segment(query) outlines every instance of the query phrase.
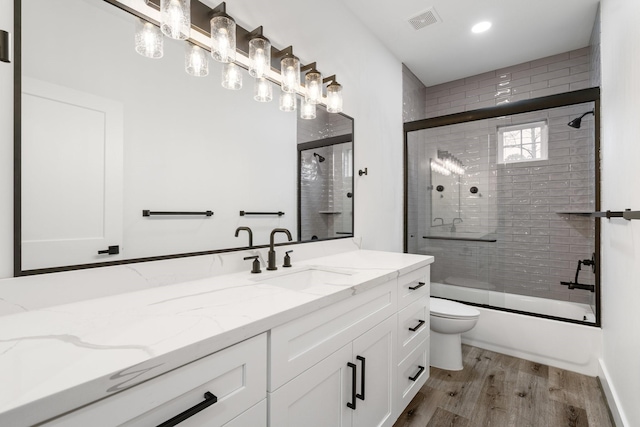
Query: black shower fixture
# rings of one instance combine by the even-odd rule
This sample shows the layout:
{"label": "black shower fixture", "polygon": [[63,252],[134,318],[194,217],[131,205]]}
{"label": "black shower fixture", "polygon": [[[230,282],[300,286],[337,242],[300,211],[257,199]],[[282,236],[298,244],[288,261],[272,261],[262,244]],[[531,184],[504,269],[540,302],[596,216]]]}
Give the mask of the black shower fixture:
{"label": "black shower fixture", "polygon": [[313,156],[317,157],[319,162],[321,163],[325,161],[325,157],[322,156],[317,153],[316,154],[314,151]]}
{"label": "black shower fixture", "polygon": [[589,114],[594,114],[595,116],[594,110],[590,111],[589,111],[583,114],[578,118],[574,119],[568,123],[568,126],[578,129],[581,127],[581,122],[582,118]]}

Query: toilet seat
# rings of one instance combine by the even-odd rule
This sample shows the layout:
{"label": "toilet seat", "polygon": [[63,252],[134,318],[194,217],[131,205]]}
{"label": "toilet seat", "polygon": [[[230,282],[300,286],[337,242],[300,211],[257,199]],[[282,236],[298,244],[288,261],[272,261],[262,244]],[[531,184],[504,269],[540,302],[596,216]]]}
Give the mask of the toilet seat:
{"label": "toilet seat", "polygon": [[477,319],[481,313],[473,307],[453,301],[443,299],[430,297],[430,315],[442,318],[453,319]]}

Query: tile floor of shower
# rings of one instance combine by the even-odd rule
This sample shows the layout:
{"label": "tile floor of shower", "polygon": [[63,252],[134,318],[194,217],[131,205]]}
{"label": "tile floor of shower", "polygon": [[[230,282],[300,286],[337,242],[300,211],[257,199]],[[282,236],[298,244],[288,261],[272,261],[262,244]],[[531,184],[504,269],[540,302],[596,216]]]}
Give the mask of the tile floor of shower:
{"label": "tile floor of shower", "polygon": [[[407,140],[408,200],[407,246],[410,253],[435,255],[436,261],[432,266],[432,282],[455,286],[585,304],[595,308],[595,294],[587,290],[570,289],[559,282],[574,281],[578,260],[591,259],[595,249],[595,222],[593,218],[580,215],[574,212],[593,212],[595,207],[595,142],[593,114],[584,118],[580,130],[567,126],[568,122],[594,108],[593,102],[575,105],[409,132]],[[504,126],[524,124],[537,121],[545,122],[548,129],[548,158],[544,160],[498,163],[498,130]],[[464,174],[441,175],[431,167],[431,160],[438,157],[438,150],[447,152],[464,164]],[[583,267],[578,280],[583,284],[594,284],[595,276],[589,267]],[[446,240],[453,237],[473,240]]]}

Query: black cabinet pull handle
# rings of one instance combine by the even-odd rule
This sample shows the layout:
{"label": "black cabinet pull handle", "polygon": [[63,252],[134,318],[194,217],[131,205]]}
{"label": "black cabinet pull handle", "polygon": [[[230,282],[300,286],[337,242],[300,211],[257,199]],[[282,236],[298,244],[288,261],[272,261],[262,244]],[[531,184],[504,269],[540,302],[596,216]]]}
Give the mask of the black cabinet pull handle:
{"label": "black cabinet pull handle", "polygon": [[160,424],[156,427],[172,427],[182,422],[198,413],[217,402],[217,397],[208,391],[204,393],[204,401],[199,403],[191,408]]}
{"label": "black cabinet pull handle", "polygon": [[347,366],[352,369],[352,394],[351,398],[352,402],[347,402],[347,407],[352,408],[350,409],[356,410],[356,365],[348,361]]}
{"label": "black cabinet pull handle", "polygon": [[364,401],[365,399],[365,366],[366,360],[365,358],[361,356],[357,356],[356,359],[361,361],[362,368],[361,381],[361,387],[360,394],[356,394],[356,397]]}
{"label": "black cabinet pull handle", "polygon": [[419,366],[419,370],[417,374],[416,375],[412,377],[408,377],[408,379],[412,381],[416,381],[421,375],[425,369],[425,367],[421,366]]}
{"label": "black cabinet pull handle", "polygon": [[419,324],[412,328],[407,328],[411,331],[414,332],[421,328],[425,323],[425,321],[423,320],[419,320]]}
{"label": "black cabinet pull handle", "polygon": [[98,254],[102,254],[115,255],[119,254],[119,245],[114,245],[116,246],[109,246],[108,249],[104,250],[100,250],[99,249]]}
{"label": "black cabinet pull handle", "polygon": [[413,291],[418,289],[424,286],[425,286],[426,283],[424,282],[418,282],[418,285],[417,285],[413,287],[410,286],[409,289]]}

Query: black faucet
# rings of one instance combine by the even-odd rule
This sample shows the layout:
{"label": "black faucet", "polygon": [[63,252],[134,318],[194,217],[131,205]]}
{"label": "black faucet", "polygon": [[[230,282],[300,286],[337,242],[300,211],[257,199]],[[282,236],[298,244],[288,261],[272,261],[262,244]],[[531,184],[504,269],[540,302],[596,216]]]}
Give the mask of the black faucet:
{"label": "black faucet", "polygon": [[433,219],[433,222],[437,222],[435,221],[440,220],[441,222],[440,226],[441,225],[444,225],[444,221],[443,218],[437,217]]}
{"label": "black faucet", "polygon": [[456,230],[455,223],[456,225],[456,220],[459,220],[459,223],[461,223],[463,222],[462,218],[457,217],[453,219],[451,228],[451,232],[455,232]]}
{"label": "black faucet", "polygon": [[249,247],[253,247],[253,239],[252,230],[248,227],[238,227],[235,231],[235,237],[238,237],[239,233],[239,231],[247,231],[249,235]]}
{"label": "black faucet", "polygon": [[267,270],[277,270],[276,261],[276,253],[274,249],[274,235],[277,233],[285,233],[291,242],[292,238],[290,231],[286,229],[282,228],[276,228],[271,231],[270,237],[270,249],[268,253],[268,263]]}

